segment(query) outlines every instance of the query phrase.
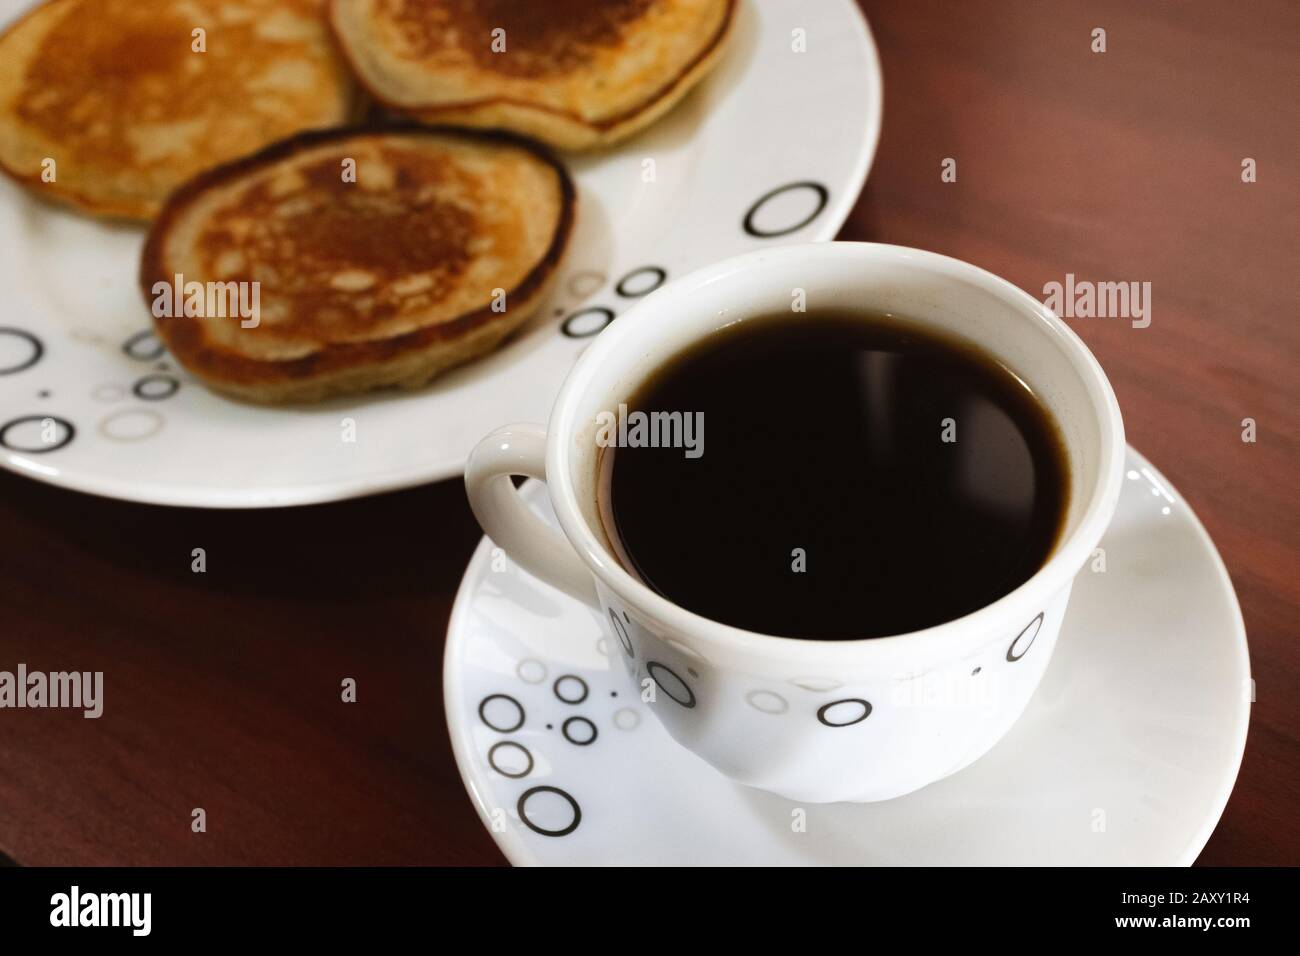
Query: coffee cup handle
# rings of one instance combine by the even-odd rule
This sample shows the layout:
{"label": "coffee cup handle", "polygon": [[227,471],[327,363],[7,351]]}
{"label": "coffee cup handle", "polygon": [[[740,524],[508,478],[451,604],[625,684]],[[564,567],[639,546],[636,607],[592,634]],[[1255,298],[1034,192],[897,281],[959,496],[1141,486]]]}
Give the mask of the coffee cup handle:
{"label": "coffee cup handle", "polygon": [[546,481],[545,455],[546,433],[542,426],[531,424],[514,424],[497,429],[481,441],[471,453],[466,468],[465,481],[471,509],[485,533],[528,573],[598,610],[599,604],[592,575],[563,534],[546,523],[526,504],[511,480],[515,474]]}

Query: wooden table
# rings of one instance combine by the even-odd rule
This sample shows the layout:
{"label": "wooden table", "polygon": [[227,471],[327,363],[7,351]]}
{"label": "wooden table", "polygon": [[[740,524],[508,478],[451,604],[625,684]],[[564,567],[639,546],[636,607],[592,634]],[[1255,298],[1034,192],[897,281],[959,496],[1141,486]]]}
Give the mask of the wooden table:
{"label": "wooden table", "polygon": [[[1158,464],[1198,512],[1223,553],[1244,609],[1258,691],[1241,777],[1202,864],[1300,863],[1297,606],[1300,602],[1296,477],[1300,456],[1297,293],[1300,262],[1300,185],[1295,104],[1300,101],[1300,6],[1292,2],[933,2],[864,2],[883,60],[887,96],[883,134],[871,180],[842,235],[926,247],[983,265],[1033,293],[1073,272],[1079,279],[1152,282],[1153,322],[1143,330],[1121,320],[1081,319],[1071,322],[1106,367],[1123,406],[1130,441]],[[103,670],[107,712],[98,722],[57,711],[0,711],[0,851],[22,864],[491,864],[503,861],[461,788],[442,717],[440,667],[444,629],[458,581],[478,535],[458,481],[337,505],[251,514],[174,510],[95,500],[2,473],[0,484],[0,668]],[[340,681],[356,678],[358,703],[340,704]],[[207,574],[190,573],[191,549],[207,551]],[[207,833],[190,832],[194,807],[207,810]],[[957,159],[957,182],[941,182],[941,160]],[[1242,443],[1242,418],[1258,422],[1258,442]],[[1257,160],[1258,182],[1242,183],[1244,157]],[[1093,28],[1106,29],[1107,52],[1091,52]],[[855,109],[855,90],[844,91],[843,110]]]}

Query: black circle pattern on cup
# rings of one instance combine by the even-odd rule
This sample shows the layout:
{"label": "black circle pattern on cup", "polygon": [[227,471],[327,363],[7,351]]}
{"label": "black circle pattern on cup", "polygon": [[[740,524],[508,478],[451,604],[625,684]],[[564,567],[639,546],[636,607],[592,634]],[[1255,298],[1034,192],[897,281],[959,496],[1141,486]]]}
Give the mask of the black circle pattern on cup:
{"label": "black circle pattern on cup", "polygon": [[[594,723],[586,718],[579,716],[573,716],[565,720],[562,726],[562,734],[569,742],[579,746],[588,746],[596,740],[598,732]],[[577,730],[572,729],[575,726]]]}
{"label": "black circle pattern on cup", "polygon": [[[872,706],[868,701],[858,698],[847,698],[823,705],[817,712],[817,717],[820,722],[829,727],[837,728],[850,726],[865,720],[872,712]],[[852,719],[842,720],[832,719],[836,716],[830,713],[831,709],[847,706],[853,707],[856,714]]]}
{"label": "black circle pattern on cup", "polygon": [[623,622],[619,621],[618,617],[613,609],[610,607],[609,612],[613,627],[626,655],[630,658],[635,658],[635,653]]}
{"label": "black circle pattern on cup", "polygon": [[[65,419],[52,415],[28,415],[11,420],[0,427],[0,446],[9,450],[26,454],[43,454],[59,450],[71,443],[76,433],[75,427]],[[18,426],[34,422],[42,423],[47,420],[51,421],[62,429],[63,434],[57,441],[34,447],[19,446],[12,443],[10,437],[12,430]]]}
{"label": "black circle pattern on cup", "polygon": [[[1015,662],[1021,659],[1028,653],[1040,631],[1044,618],[1044,612],[1040,612],[1017,636],[1008,648],[1005,659],[1009,662]],[[1024,647],[1019,654],[1015,653],[1017,646],[1032,627],[1033,631]]]}
{"label": "black circle pattern on cup", "polygon": [[[540,835],[552,837],[562,837],[574,832],[581,822],[581,808],[575,799],[565,791],[553,786],[537,786],[525,791],[519,798],[517,805],[517,813],[522,822],[532,830]],[[541,793],[550,793],[555,794],[567,801],[572,810],[572,821],[562,828],[557,830],[543,828],[528,817],[527,806],[529,799]]]}
{"label": "black circle pattern on cup", "polygon": [[[491,767],[504,776],[514,779],[526,777],[532,770],[534,766],[534,760],[530,751],[524,746],[513,741],[500,741],[492,746],[488,753],[488,761]],[[521,770],[513,770],[498,763],[498,752],[503,749],[521,752],[526,760],[526,766]]]}
{"label": "black circle pattern on cup", "polygon": [[[763,195],[750,207],[743,220],[743,228],[746,233],[757,238],[775,238],[791,234],[806,226],[818,217],[829,202],[829,191],[823,184],[813,181],[799,181],[775,188]],[[766,203],[780,195],[799,189],[812,190],[818,199],[814,209],[801,220],[789,226],[773,230],[760,230],[755,224],[755,217]]]}
{"label": "black circle pattern on cup", "polygon": [[[592,306],[570,314],[561,325],[561,331],[566,337],[575,338],[584,338],[596,335],[609,325],[615,319],[615,314],[611,309],[601,306]],[[590,321],[591,316],[598,316],[600,320],[598,326]]]}
{"label": "black circle pattern on cup", "polygon": [[587,699],[589,692],[588,684],[582,678],[572,674],[566,674],[557,678],[553,685],[553,692],[558,699],[565,703],[573,705],[579,704]]}
{"label": "black circle pattern on cup", "polygon": [[[479,703],[478,712],[483,723],[492,729],[501,733],[511,733],[523,726],[525,719],[525,711],[519,701],[509,695],[497,693],[486,697]],[[495,700],[505,700],[516,709],[517,713],[515,722],[509,726],[499,726],[488,719],[487,712],[488,705]]]}
{"label": "black circle pattern on cup", "polygon": [[23,330],[11,327],[0,327],[0,336],[8,338],[15,338],[21,341],[29,350],[29,354],[18,362],[0,368],[0,375],[9,375],[24,371],[36,365],[44,355],[44,347],[40,339],[31,333]]}
{"label": "black circle pattern on cup", "polygon": [[171,397],[180,389],[180,382],[171,376],[158,374],[151,374],[136,381],[132,387],[132,392],[139,398],[149,401],[160,401]]}
{"label": "black circle pattern on cup", "polygon": [[[649,674],[659,688],[672,700],[682,706],[689,709],[695,707],[697,703],[696,696],[688,684],[672,669],[657,661],[647,661],[646,667]],[[669,685],[676,685],[672,690]],[[669,678],[666,684],[664,677]],[[674,694],[674,689],[679,692]]]}
{"label": "black circle pattern on cup", "polygon": [[[616,294],[625,298],[637,298],[645,296],[662,286],[667,278],[667,272],[660,266],[644,266],[630,272],[619,280],[615,287]],[[633,281],[642,276],[651,276],[652,282],[648,285],[639,282],[634,285]]]}
{"label": "black circle pattern on cup", "polygon": [[129,357],[138,361],[154,361],[162,357],[165,351],[165,346],[157,337],[152,329],[145,329],[130,336],[122,345],[122,351]]}

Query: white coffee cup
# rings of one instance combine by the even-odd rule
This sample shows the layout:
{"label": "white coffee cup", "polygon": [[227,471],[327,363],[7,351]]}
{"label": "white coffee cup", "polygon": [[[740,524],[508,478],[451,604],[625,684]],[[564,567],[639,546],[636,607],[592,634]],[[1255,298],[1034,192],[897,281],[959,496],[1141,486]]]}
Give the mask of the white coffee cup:
{"label": "white coffee cup", "polygon": [[[672,282],[636,304],[594,339],[563,383],[547,425],[514,425],[499,429],[475,447],[465,480],[473,510],[488,535],[528,572],[597,609],[610,629],[610,653],[621,660],[637,696],[649,688],[655,700],[647,705],[677,741],[738,782],[804,802],[881,800],[906,794],[964,768],[992,748],[1020,716],[1046,669],[1061,626],[1073,579],[1090,558],[1115,510],[1122,480],[1124,437],[1119,407],[1103,371],[1081,340],[1045,306],[1014,286],[974,266],[934,253],[883,244],[819,243],[766,249],[720,262]],[[826,308],[895,315],[981,347],[1021,377],[1050,412],[1065,439],[1070,486],[1064,530],[1044,566],[1014,591],[959,619],[905,635],[850,641],[801,640],[746,631],[693,614],[646,587],[615,560],[599,519],[596,500],[598,415],[613,412],[666,360],[723,325],[791,310],[794,290],[804,290],[809,315]],[[524,475],[545,480],[562,533],[548,526],[521,500],[509,476]]]}

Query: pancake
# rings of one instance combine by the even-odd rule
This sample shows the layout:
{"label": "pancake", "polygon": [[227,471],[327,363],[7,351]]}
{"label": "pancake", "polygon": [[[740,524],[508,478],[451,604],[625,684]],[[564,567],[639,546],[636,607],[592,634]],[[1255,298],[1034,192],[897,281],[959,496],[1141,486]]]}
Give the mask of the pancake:
{"label": "pancake", "polygon": [[[0,167],[39,194],[96,214],[133,219],[152,219],[169,191],[204,168],[249,153],[302,130],[350,122],[357,102],[354,84],[325,24],[324,0],[52,0],[35,8],[0,36]],[[56,161],[54,181],[41,178],[46,158]],[[206,52],[194,51],[201,39]]]}
{"label": "pancake", "polygon": [[568,150],[604,146],[631,135],[668,111],[719,61],[738,0],[367,0],[331,0],[330,23],[361,82],[382,105],[427,121],[511,129]]}
{"label": "pancake", "polygon": [[[573,185],[563,167],[538,145],[506,134],[422,127],[306,133],[199,176],[172,196],[152,228],[142,257],[141,284],[159,335],[180,363],[214,390],[256,403],[309,401],[386,386],[419,387],[443,371],[489,351],[536,311],[570,235],[575,202]],[[233,286],[219,286],[206,311],[194,300],[199,317],[182,315],[180,290],[190,283],[240,283],[245,303],[261,303],[255,321],[234,307]],[[351,161],[356,181],[343,181]]]}

